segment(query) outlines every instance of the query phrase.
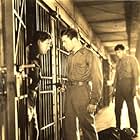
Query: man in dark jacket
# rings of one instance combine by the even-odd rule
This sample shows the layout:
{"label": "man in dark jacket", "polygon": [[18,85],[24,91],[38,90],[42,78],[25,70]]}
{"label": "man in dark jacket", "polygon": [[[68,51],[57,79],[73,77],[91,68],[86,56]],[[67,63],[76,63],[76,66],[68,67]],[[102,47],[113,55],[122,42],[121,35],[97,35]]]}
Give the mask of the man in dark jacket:
{"label": "man in dark jacket", "polygon": [[30,82],[28,89],[29,89],[28,98],[28,115],[29,127],[29,131],[30,139],[33,140],[38,140],[39,131],[38,130],[37,114],[36,111],[36,104],[37,94],[39,86],[40,76],[40,55],[45,54],[46,54],[49,49],[50,49],[51,43],[51,39],[50,35],[46,32],[38,31],[36,31],[34,37],[33,36],[33,41],[31,45],[30,44],[29,53],[29,58],[30,64],[33,64],[33,67],[29,70],[29,74]]}

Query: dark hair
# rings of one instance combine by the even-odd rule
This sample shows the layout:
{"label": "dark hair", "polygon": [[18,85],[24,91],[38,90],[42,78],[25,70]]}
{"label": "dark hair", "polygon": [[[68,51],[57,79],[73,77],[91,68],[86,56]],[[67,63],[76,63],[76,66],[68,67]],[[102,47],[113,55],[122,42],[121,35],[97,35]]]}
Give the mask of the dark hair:
{"label": "dark hair", "polygon": [[39,40],[43,41],[47,39],[51,39],[51,37],[49,33],[42,31],[36,31],[33,36],[32,43],[33,45],[37,46],[37,41]]}
{"label": "dark hair", "polygon": [[71,39],[75,37],[78,38],[78,33],[75,29],[71,28],[67,28],[69,29],[64,30],[61,32],[61,36],[66,35]]}
{"label": "dark hair", "polygon": [[38,45],[37,43],[39,41],[37,40],[44,41],[47,39],[51,39],[51,37],[49,33],[42,31],[36,31],[33,36],[32,43],[32,44],[34,48],[33,48],[36,52],[37,54],[38,52],[38,48],[39,50]]}
{"label": "dark hair", "polygon": [[39,41],[37,40],[45,41],[47,39],[51,39],[51,37],[49,33],[42,31],[35,31],[35,32],[32,39],[32,44],[31,42],[32,46],[31,44],[30,49],[29,54],[30,52],[29,56],[31,60],[32,59],[35,57],[36,57],[36,56],[39,52],[39,48],[37,42]]}
{"label": "dark hair", "polygon": [[121,44],[117,44],[119,45],[116,45],[114,49],[115,51],[120,50],[124,50],[126,48]]}

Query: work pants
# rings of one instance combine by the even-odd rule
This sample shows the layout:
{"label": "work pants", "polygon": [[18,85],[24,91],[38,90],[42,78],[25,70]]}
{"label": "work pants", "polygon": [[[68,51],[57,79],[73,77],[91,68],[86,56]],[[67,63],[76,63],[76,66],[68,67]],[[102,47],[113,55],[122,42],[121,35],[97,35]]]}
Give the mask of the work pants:
{"label": "work pants", "polygon": [[77,132],[76,127],[76,118],[77,116],[80,124],[80,126],[81,130],[82,128],[83,138],[85,140],[97,140],[97,133],[95,127],[94,116],[93,118],[87,110],[87,107],[89,103],[89,88],[87,84],[84,85],[80,85],[82,86],[77,85],[69,86],[68,87],[66,95],[65,106],[65,112],[64,129],[64,140],[77,140],[77,135],[76,137]]}
{"label": "work pants", "polygon": [[126,79],[122,79],[117,82],[116,90],[115,101],[115,109],[116,123],[116,127],[120,128],[121,124],[121,112],[124,100],[125,100],[128,108],[128,112],[130,124],[130,127],[134,129],[137,134],[137,122],[135,110],[134,103],[134,93],[132,93],[133,91],[134,86],[133,82],[134,83],[132,78],[124,78]]}

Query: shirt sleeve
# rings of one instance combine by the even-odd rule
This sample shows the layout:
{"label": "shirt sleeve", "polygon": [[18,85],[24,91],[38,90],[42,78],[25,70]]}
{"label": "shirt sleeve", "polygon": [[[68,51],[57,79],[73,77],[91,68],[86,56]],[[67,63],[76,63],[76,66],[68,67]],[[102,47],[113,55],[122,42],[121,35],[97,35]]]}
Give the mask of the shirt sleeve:
{"label": "shirt sleeve", "polygon": [[92,90],[90,96],[90,104],[94,104],[94,105],[98,104],[99,101],[101,97],[103,85],[103,77],[101,64],[100,60],[96,54],[92,53],[91,52],[90,56],[91,54],[90,59],[91,57],[90,61],[92,62],[89,62],[91,69],[91,74]]}
{"label": "shirt sleeve", "polygon": [[32,83],[30,84],[29,85],[29,89],[34,90],[37,88],[38,88],[40,79],[40,68],[39,61],[38,60],[34,60],[33,59],[32,64],[35,64],[35,67],[30,69],[29,72],[28,76],[30,76],[28,77],[32,79]]}
{"label": "shirt sleeve", "polygon": [[132,72],[134,80],[134,84],[135,86],[139,84],[140,68],[139,63],[137,59],[136,58],[136,57],[131,56],[131,62]]}

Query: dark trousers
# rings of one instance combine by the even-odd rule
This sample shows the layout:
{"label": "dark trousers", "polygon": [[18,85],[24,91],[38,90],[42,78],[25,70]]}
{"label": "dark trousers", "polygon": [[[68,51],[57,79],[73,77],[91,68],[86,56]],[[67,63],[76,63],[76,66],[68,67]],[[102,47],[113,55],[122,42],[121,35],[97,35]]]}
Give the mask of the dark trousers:
{"label": "dark trousers", "polygon": [[80,125],[81,130],[82,128],[83,135],[83,139],[86,140],[97,140],[97,135],[94,124],[94,119],[87,111],[87,106],[89,103],[89,92],[88,85],[84,84],[86,85],[78,86],[72,86],[68,87],[68,91],[66,95],[65,108],[65,112],[64,129],[64,140],[77,140],[76,131],[76,117],[78,117]]}
{"label": "dark trousers", "polygon": [[116,123],[116,127],[120,128],[121,122],[121,111],[123,104],[123,103],[125,99],[128,108],[128,112],[130,124],[130,127],[134,129],[136,132],[137,134],[137,122],[135,110],[134,103],[134,93],[132,93],[133,91],[134,86],[133,83],[134,83],[132,78],[125,78],[127,79],[123,79],[117,82],[115,102],[115,109]]}
{"label": "dark trousers", "polygon": [[37,118],[35,117],[34,116],[30,122],[29,121],[28,130],[29,136],[29,140],[38,140],[39,134],[38,126],[37,122]]}
{"label": "dark trousers", "polygon": [[38,140],[39,135],[38,122],[37,118],[36,105],[37,95],[37,91],[32,89],[29,89],[28,100],[28,106],[27,104],[28,108],[28,130],[29,140]]}

